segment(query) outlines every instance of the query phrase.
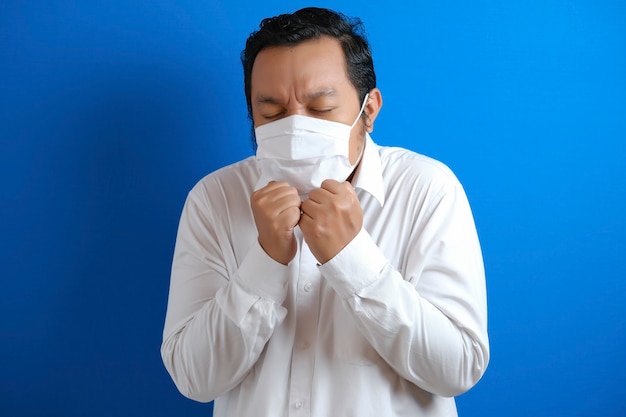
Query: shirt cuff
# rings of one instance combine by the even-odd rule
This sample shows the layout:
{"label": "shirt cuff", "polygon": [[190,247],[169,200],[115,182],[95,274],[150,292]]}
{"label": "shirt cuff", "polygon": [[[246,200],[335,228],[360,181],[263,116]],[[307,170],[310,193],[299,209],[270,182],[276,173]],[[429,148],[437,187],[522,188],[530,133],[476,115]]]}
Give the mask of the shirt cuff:
{"label": "shirt cuff", "polygon": [[372,284],[379,278],[381,270],[387,264],[387,260],[366,230],[362,228],[355,238],[341,251],[333,258],[324,264],[319,266],[320,271],[341,298],[348,298],[354,295],[364,288]]}
{"label": "shirt cuff", "polygon": [[279,304],[285,300],[287,293],[288,278],[293,267],[293,262],[286,266],[272,259],[263,249],[257,240],[250,250],[240,268],[237,276],[238,282],[242,287],[249,291],[258,295],[259,297],[272,300]]}

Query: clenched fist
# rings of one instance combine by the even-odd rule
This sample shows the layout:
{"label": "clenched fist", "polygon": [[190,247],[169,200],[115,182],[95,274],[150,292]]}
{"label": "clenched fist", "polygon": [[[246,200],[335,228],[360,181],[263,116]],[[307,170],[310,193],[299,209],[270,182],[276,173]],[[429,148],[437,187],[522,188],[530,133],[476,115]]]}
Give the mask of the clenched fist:
{"label": "clenched fist", "polygon": [[325,180],[318,189],[311,191],[307,200],[303,201],[301,205],[302,215],[299,222],[304,238],[313,254],[320,263],[325,263],[331,259],[356,237],[363,225],[363,214],[360,203],[352,186],[349,182],[340,182],[333,180]]}
{"label": "clenched fist", "polygon": [[294,227],[298,224],[301,214],[300,207],[301,201],[297,189],[284,182],[271,181],[268,185],[254,192],[251,197],[251,207],[258,233],[258,239],[261,246],[267,254],[277,262],[287,265],[294,257],[297,251],[297,245],[294,233]]}

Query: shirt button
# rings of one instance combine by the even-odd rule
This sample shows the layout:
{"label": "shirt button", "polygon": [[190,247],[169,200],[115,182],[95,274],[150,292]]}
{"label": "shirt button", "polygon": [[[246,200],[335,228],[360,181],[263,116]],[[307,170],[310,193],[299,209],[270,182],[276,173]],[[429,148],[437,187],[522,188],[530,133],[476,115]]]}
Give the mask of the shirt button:
{"label": "shirt button", "polygon": [[307,350],[310,346],[311,345],[307,342],[302,342],[300,346],[302,350]]}
{"label": "shirt button", "polygon": [[313,286],[310,282],[309,282],[304,285],[304,291],[306,292],[310,292],[312,290]]}
{"label": "shirt button", "polygon": [[294,405],[296,409],[300,409],[302,406],[303,405],[301,401],[296,401]]}

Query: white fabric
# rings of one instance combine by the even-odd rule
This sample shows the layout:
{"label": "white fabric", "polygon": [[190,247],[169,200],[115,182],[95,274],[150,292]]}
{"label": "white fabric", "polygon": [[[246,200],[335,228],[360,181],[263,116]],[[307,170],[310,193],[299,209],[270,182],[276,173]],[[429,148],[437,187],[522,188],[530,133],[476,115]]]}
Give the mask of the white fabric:
{"label": "white fabric", "polygon": [[258,145],[256,155],[261,174],[257,183],[256,189],[263,188],[269,181],[285,181],[297,189],[303,200],[314,189],[320,187],[322,182],[327,179],[334,179],[338,181],[345,181],[353,171],[357,163],[351,165],[349,155],[351,130],[359,120],[370,95],[366,94],[359,112],[353,123],[349,125],[333,121],[296,114],[267,123],[255,128],[256,141]]}
{"label": "white fabric", "polygon": [[259,189],[267,185],[268,181],[286,181],[298,190],[300,196],[308,196],[309,192],[315,188],[319,188],[324,180],[331,178],[340,181],[345,181],[354,169],[350,162],[349,155],[349,146],[351,126],[340,123],[302,115],[293,115],[263,125],[255,129],[255,135],[258,147],[256,154],[257,161],[260,171],[260,176],[255,189]]}
{"label": "white fabric", "polygon": [[376,146],[368,135],[362,162],[353,181],[364,212],[364,228],[339,254],[324,265],[319,266],[296,229],[299,241],[298,255],[287,267],[270,259],[259,245],[249,201],[260,174],[254,156],[205,176],[189,193],[180,221],[173,262],[168,306],[161,351],[163,361],[179,390],[187,397],[204,402],[214,400],[215,417],[304,416],[322,417],[333,416],[457,416],[454,396],[469,390],[483,375],[489,359],[485,281],[481,253],[472,215],[464,191],[452,172],[439,162],[404,149]]}

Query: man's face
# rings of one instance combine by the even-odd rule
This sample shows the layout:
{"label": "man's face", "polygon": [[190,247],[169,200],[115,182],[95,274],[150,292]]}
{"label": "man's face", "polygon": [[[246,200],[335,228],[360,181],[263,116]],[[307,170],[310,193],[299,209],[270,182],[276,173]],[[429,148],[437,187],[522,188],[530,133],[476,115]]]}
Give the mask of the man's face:
{"label": "man's face", "polygon": [[[256,56],[251,75],[251,99],[254,127],[293,115],[303,115],[351,125],[358,116],[361,105],[356,88],[351,83],[348,77],[344,54],[339,42],[333,38],[323,37],[319,39],[306,41],[295,46],[273,47],[264,49]],[[355,164],[363,145],[364,131],[360,120],[352,130],[350,138],[350,162]]]}

